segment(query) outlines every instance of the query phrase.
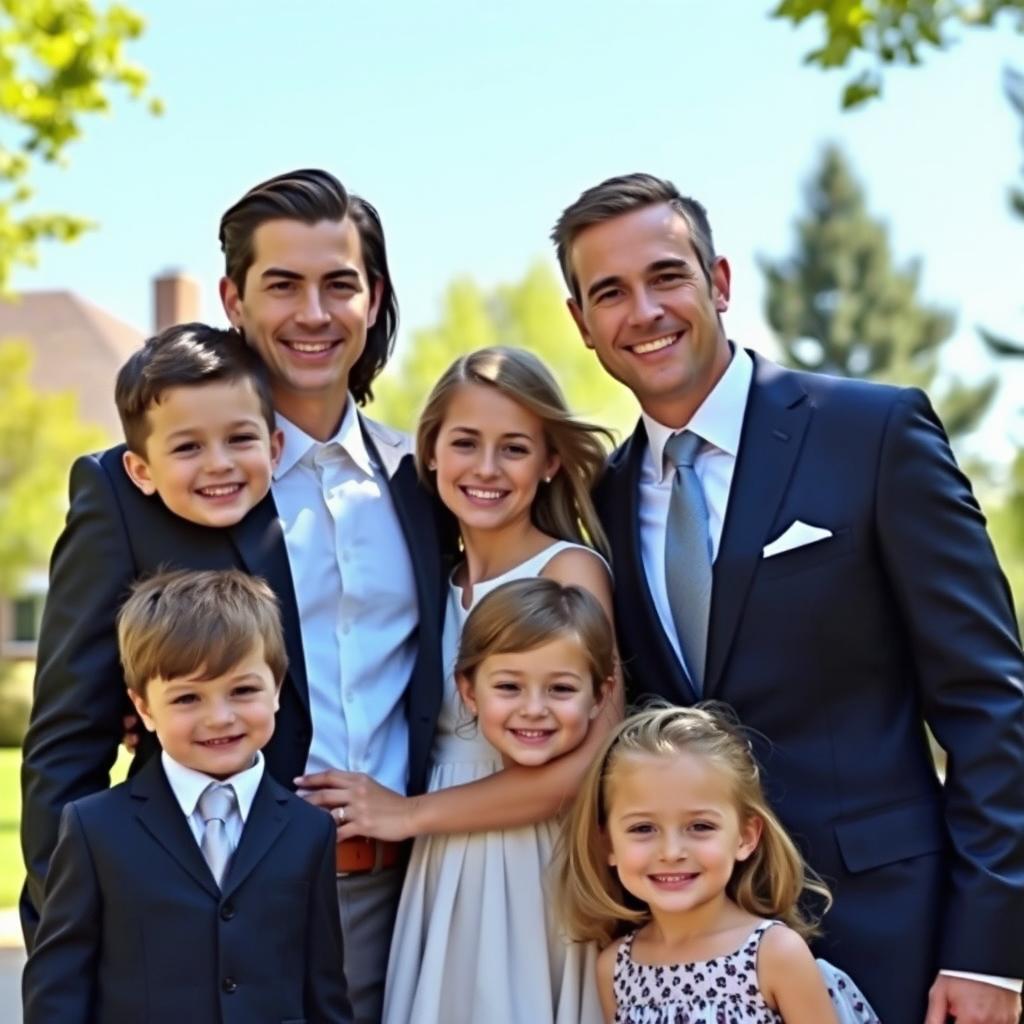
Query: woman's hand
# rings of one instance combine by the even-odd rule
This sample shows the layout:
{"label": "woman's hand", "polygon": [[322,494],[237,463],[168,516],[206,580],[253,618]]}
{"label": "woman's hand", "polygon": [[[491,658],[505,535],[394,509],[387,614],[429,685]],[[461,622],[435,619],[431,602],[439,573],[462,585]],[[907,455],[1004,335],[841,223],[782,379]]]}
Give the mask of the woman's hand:
{"label": "woman's hand", "polygon": [[122,723],[124,731],[121,742],[125,750],[132,755],[136,753],[140,738],[141,725],[138,717],[133,714],[128,714],[123,716]]}
{"label": "woman's hand", "polygon": [[416,835],[413,820],[413,813],[417,803],[416,798],[405,797],[381,785],[365,774],[332,769],[296,778],[299,795],[312,804],[328,809],[338,825],[338,840],[360,836],[389,841],[402,841]]}

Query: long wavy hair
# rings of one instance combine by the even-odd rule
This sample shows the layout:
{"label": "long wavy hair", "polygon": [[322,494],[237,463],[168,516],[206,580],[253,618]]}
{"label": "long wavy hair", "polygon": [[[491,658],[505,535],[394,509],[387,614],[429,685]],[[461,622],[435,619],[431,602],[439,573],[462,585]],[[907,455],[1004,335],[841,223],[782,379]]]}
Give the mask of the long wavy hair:
{"label": "long wavy hair", "polygon": [[800,904],[801,896],[815,894],[827,909],[831,902],[829,890],[810,870],[766,800],[751,746],[729,709],[721,705],[705,704],[690,708],[663,707],[644,710],[624,720],[610,736],[586,776],[563,830],[556,863],[559,911],[570,937],[582,941],[596,940],[604,946],[622,932],[651,920],[651,909],[623,889],[616,872],[608,863],[607,815],[617,770],[626,760],[640,756],[677,757],[684,752],[706,760],[728,779],[741,823],[759,818],[763,829],[755,850],[748,859],[736,862],[725,894],[745,911],[755,916],[780,920],[806,938],[817,934],[817,921]]}
{"label": "long wavy hair", "polygon": [[421,480],[434,487],[434,472],[428,469],[450,401],[460,385],[475,384],[496,390],[540,418],[548,450],[558,455],[561,467],[548,484],[539,487],[531,508],[532,523],[545,533],[556,538],[589,544],[608,556],[608,544],[591,499],[591,491],[602,472],[608,447],[615,442],[609,430],[574,418],[553,375],[539,358],[526,350],[510,347],[491,347],[457,358],[434,385],[420,417],[416,434],[416,464]]}

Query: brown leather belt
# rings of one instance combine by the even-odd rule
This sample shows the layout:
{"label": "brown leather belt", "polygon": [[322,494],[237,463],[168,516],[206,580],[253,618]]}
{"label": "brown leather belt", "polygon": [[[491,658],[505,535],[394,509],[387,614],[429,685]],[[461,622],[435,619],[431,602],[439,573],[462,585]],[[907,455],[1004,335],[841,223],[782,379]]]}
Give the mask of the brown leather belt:
{"label": "brown leather belt", "polygon": [[400,861],[402,844],[362,837],[357,837],[343,840],[336,845],[336,872],[340,875],[347,875],[377,871],[394,866]]}

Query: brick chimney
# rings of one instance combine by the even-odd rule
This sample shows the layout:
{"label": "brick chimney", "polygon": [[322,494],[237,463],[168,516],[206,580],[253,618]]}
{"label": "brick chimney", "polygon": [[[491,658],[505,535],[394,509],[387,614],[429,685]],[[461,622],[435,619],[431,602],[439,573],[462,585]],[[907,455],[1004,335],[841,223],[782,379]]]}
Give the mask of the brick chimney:
{"label": "brick chimney", "polygon": [[199,320],[199,286],[196,280],[180,270],[169,270],[154,279],[154,330],[159,332],[168,327],[183,323]]}

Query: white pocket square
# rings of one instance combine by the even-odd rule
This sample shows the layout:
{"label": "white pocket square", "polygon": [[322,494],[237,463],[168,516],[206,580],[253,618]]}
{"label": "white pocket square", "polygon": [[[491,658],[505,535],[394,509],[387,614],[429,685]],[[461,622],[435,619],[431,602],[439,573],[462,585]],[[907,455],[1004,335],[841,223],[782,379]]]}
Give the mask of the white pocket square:
{"label": "white pocket square", "polygon": [[833,536],[832,532],[828,529],[807,524],[797,520],[792,523],[780,536],[764,547],[762,554],[762,558],[768,558]]}

